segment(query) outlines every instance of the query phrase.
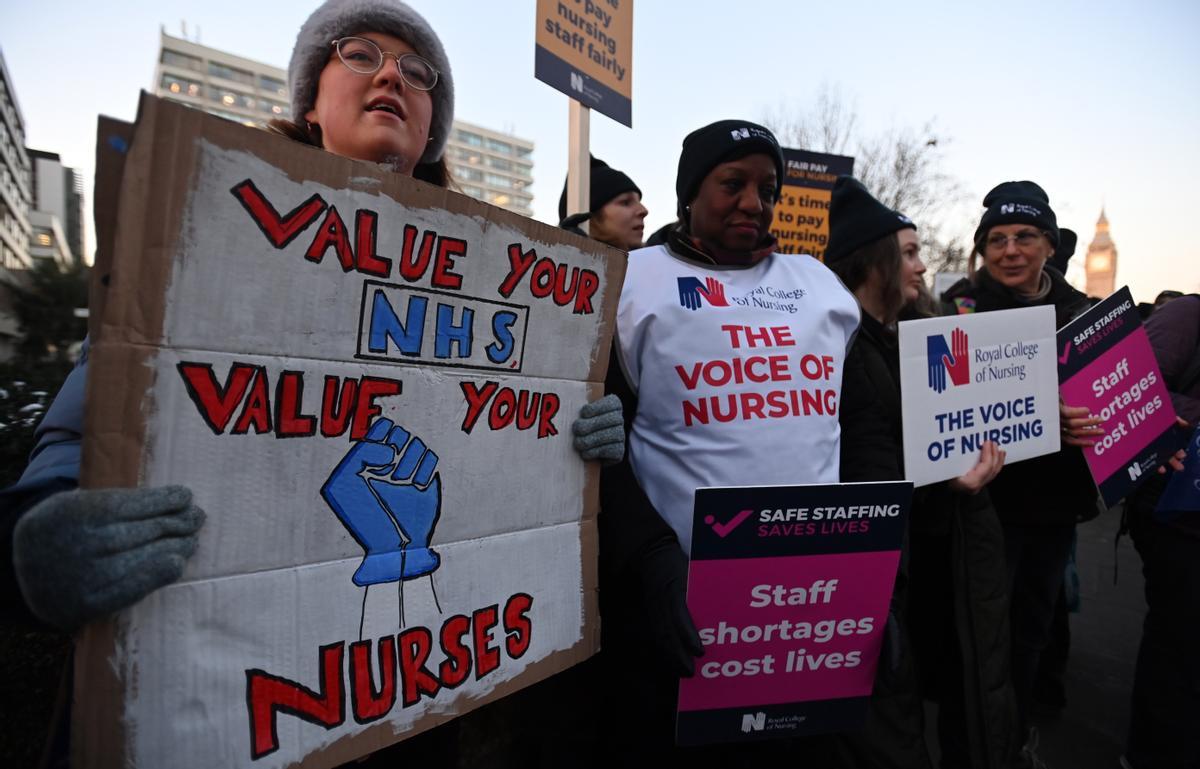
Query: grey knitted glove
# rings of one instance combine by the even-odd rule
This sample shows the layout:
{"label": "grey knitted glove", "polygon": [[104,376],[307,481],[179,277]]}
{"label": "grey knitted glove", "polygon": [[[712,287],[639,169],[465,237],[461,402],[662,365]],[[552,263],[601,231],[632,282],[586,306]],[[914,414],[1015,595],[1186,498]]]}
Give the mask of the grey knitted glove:
{"label": "grey knitted glove", "polygon": [[51,495],[28,511],[15,526],[13,538],[13,561],[19,587],[32,613],[46,623],[70,632],[90,621],[132,605],[155,590],[180,578],[186,561],[196,550],[196,534],[204,521],[204,512],[192,504],[192,492],[181,485],[141,489],[78,490]]}
{"label": "grey knitted glove", "polygon": [[606,464],[615,464],[623,458],[625,450],[625,440],[624,419],[621,401],[615,394],[609,394],[582,407],[579,418],[572,424],[572,430],[575,436],[574,446],[584,460],[599,460]]}

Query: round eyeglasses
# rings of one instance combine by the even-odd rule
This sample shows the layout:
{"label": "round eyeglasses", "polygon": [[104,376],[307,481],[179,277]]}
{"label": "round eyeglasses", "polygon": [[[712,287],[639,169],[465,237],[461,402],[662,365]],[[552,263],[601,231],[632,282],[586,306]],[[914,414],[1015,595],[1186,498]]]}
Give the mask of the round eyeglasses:
{"label": "round eyeglasses", "polygon": [[379,71],[388,55],[395,59],[401,77],[408,86],[421,91],[430,91],[437,84],[439,73],[427,60],[415,53],[397,54],[382,51],[377,44],[367,39],[356,37],[344,37],[332,42],[342,63],[353,72],[365,75],[371,75]]}

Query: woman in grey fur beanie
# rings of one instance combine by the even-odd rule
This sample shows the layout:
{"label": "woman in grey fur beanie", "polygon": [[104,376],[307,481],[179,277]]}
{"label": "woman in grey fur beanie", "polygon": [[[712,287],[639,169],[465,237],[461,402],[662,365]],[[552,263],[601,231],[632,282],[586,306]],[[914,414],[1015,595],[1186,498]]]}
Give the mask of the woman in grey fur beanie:
{"label": "woman in grey fur beanie", "polygon": [[288,68],[292,121],[272,121],[271,128],[292,138],[343,156],[390,164],[399,172],[445,187],[449,176],[443,155],[453,120],[454,92],[450,65],[438,36],[422,16],[399,0],[327,0],[312,13],[299,31]]}

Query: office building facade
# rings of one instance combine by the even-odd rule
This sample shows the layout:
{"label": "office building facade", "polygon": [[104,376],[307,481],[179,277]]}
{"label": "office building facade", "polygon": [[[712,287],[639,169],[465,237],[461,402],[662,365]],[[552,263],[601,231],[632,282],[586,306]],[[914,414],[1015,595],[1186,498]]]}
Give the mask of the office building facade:
{"label": "office building facade", "polygon": [[[85,256],[83,237],[83,187],[82,176],[77,170],[64,166],[58,154],[39,150],[28,149],[32,172],[32,210],[44,215],[35,221],[31,218],[33,237],[31,244],[31,257],[47,256],[46,249],[50,248],[58,260],[63,261],[63,248],[66,263],[82,261]],[[48,226],[46,217],[54,219]],[[53,237],[53,243],[46,241]]]}
{"label": "office building facade", "polygon": [[0,51],[0,270],[26,269],[31,265],[28,249],[32,233],[29,217],[32,202],[31,187],[31,164],[25,149],[24,125],[10,74]]}
{"label": "office building facade", "polygon": [[186,39],[174,37],[161,30],[160,35],[160,50],[154,76],[154,92],[158,95],[246,125],[262,127],[275,118],[290,118],[290,106],[285,70],[218,50]]}
{"label": "office building facade", "polygon": [[470,196],[525,216],[532,216],[532,194],[533,142],[462,121],[454,121],[446,155],[453,179],[461,191]]}
{"label": "office building facade", "polygon": [[[31,201],[30,162],[25,149],[24,121],[16,98],[14,84],[0,50],[0,280],[8,282],[32,264],[29,249],[32,233],[30,218]],[[20,334],[20,326],[13,308],[11,295],[6,291],[0,291],[0,362],[11,358]]]}

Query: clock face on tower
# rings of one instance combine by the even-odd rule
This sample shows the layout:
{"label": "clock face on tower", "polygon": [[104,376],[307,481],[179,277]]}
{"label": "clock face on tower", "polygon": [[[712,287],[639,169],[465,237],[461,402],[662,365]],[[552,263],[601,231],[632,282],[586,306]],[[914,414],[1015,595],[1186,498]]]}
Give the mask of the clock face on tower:
{"label": "clock face on tower", "polygon": [[1110,270],[1111,264],[1110,257],[1106,254],[1098,254],[1090,255],[1088,266],[1089,270],[1099,272]]}

